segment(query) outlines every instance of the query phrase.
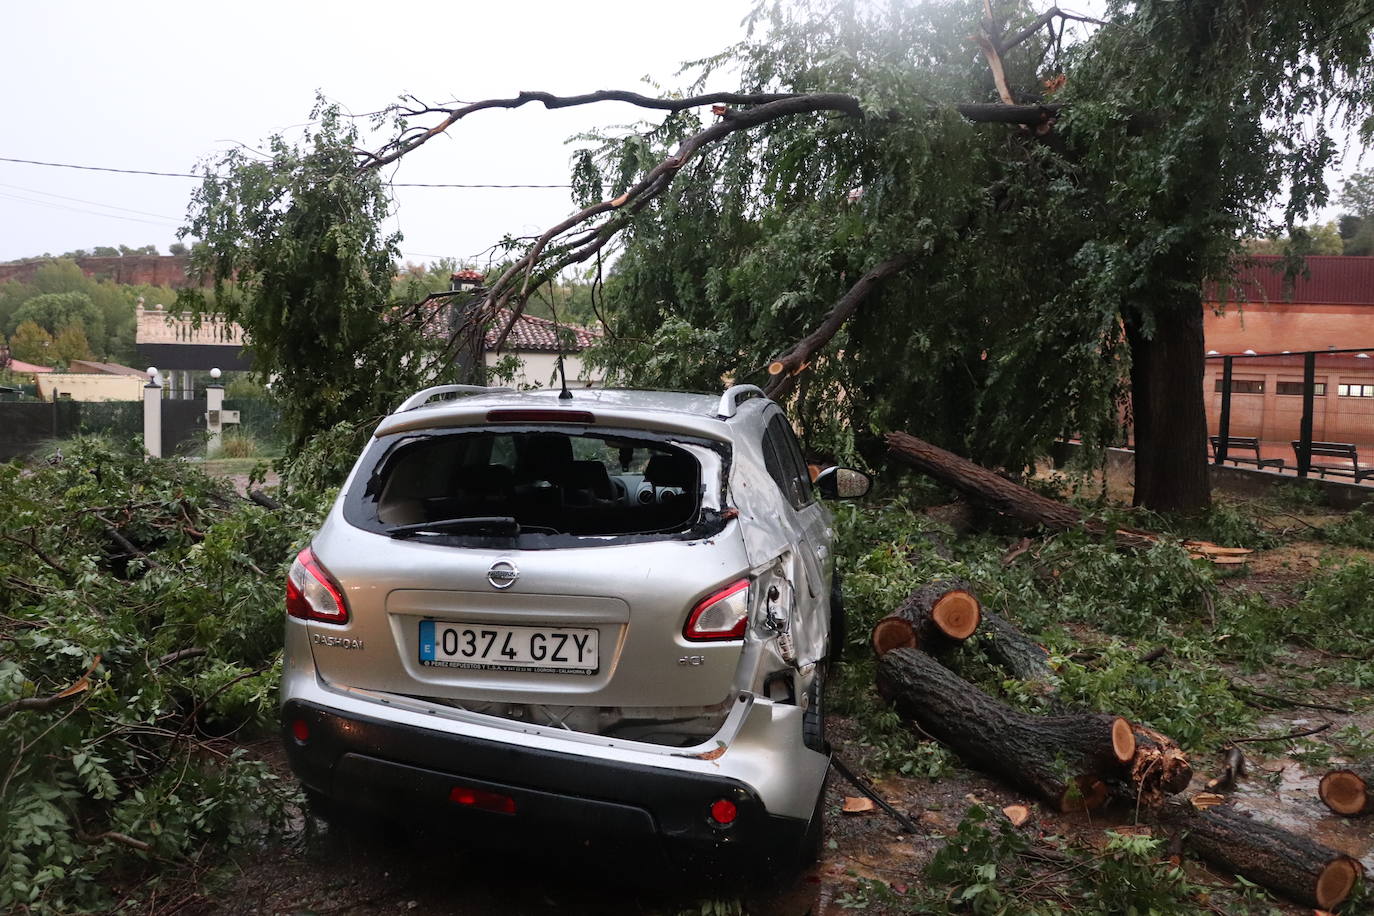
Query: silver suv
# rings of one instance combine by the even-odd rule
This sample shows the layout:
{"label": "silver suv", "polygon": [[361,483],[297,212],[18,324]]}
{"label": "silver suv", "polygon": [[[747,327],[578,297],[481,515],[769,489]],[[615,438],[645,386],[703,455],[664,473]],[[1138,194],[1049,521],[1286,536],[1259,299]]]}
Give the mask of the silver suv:
{"label": "silver suv", "polygon": [[567,393],[442,386],[417,393],[378,426],[321,529],[289,571],[282,706],[284,742],[294,771],[315,798],[385,813],[458,820],[489,835],[554,825],[558,836],[662,849],[669,862],[714,863],[730,869],[759,857],[785,866],[812,856],[820,841],[823,786],[830,761],[821,712],[824,675],[842,613],[833,579],[831,515],[815,496],[862,496],[869,480],[856,470],[828,468],[814,482],[783,411],[754,386],[733,386],[721,396],[599,389]]}

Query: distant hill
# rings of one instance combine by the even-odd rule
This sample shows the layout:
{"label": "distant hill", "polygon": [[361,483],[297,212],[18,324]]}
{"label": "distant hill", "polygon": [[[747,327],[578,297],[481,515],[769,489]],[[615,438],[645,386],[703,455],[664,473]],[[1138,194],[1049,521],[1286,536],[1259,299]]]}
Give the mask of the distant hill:
{"label": "distant hill", "polygon": [[[65,259],[75,261],[85,275],[97,279],[107,279],[124,285],[145,285],[178,288],[194,285],[186,276],[189,257],[185,255],[127,255],[123,256],[81,256]],[[57,259],[51,258],[38,258],[24,261],[0,264],[0,281],[13,279],[30,283],[39,268]]]}

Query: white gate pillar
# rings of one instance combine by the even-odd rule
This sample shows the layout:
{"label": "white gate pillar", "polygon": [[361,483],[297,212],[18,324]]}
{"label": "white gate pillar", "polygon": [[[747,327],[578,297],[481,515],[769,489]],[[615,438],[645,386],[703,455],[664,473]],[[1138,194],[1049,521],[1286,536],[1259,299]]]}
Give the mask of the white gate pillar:
{"label": "white gate pillar", "polygon": [[149,381],[143,390],[144,398],[144,438],[145,449],[152,457],[162,457],[162,447],[162,387],[158,382],[158,369],[150,366],[147,370]]}
{"label": "white gate pillar", "polygon": [[221,444],[223,419],[222,408],[224,396],[224,386],[218,383],[222,372],[217,368],[213,368],[210,373],[213,380],[212,384],[206,386],[207,406],[207,412],[206,416],[208,437],[207,450],[208,455],[216,454]]}

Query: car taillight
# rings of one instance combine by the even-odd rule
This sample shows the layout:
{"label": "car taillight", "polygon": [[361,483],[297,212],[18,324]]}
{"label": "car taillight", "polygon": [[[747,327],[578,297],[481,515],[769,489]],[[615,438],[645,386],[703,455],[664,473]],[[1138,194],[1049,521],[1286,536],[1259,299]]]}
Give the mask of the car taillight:
{"label": "car taillight", "polygon": [[512,797],[501,794],[468,787],[457,786],[451,789],[449,799],[458,805],[505,814],[516,814],[516,803]]}
{"label": "car taillight", "polygon": [[336,582],[320,564],[313,552],[308,547],[299,553],[290,569],[286,586],[286,608],[289,615],[296,618],[340,624],[349,622],[347,605]]}
{"label": "car taillight", "polygon": [[695,641],[739,639],[743,637],[748,623],[749,603],[749,580],[742,579],[705,598],[692,609],[684,629],[685,638]]}

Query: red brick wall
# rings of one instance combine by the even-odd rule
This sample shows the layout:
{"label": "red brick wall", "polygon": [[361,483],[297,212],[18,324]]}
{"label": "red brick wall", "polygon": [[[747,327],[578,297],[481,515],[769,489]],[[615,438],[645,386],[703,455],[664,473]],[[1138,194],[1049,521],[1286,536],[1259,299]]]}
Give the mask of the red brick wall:
{"label": "red brick wall", "polygon": [[[135,255],[118,257],[93,257],[75,258],[76,262],[86,275],[130,285],[153,285],[177,288],[192,285],[185,275],[188,257],[179,255]],[[29,283],[39,268],[51,261],[40,259],[11,264],[0,265],[0,281],[15,279]]]}

